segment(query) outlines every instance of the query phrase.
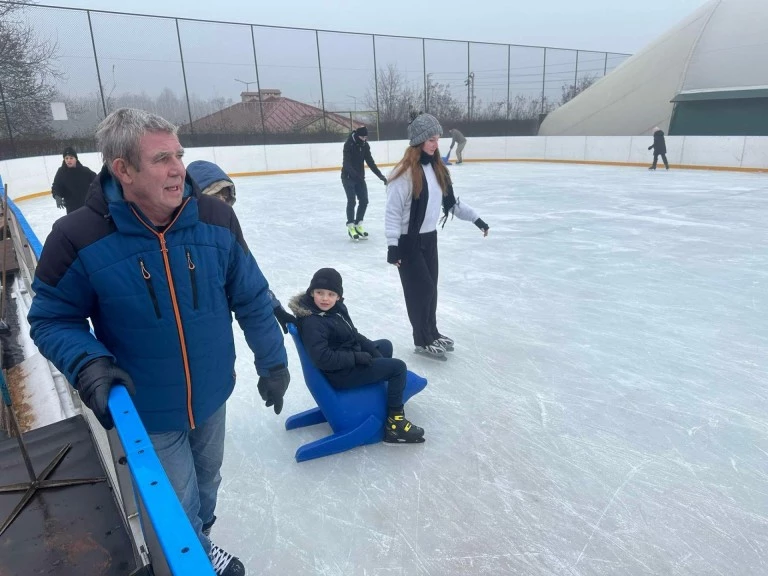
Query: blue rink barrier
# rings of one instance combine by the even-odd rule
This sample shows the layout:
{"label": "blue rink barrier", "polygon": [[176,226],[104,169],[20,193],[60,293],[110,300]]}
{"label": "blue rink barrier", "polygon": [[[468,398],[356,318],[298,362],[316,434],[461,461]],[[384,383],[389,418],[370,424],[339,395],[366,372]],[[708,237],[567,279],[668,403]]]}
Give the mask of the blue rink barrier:
{"label": "blue rink barrier", "polygon": [[127,390],[120,384],[110,390],[109,406],[117,431],[124,449],[135,487],[141,497],[169,567],[174,575],[210,576],[214,574],[211,564],[176,495],[159,460]]}
{"label": "blue rink barrier", "polygon": [[[114,386],[110,392],[109,408],[125,453],[134,486],[140,495],[169,568],[174,576],[214,576],[213,568],[182,507],[159,460],[133,403],[124,386]],[[18,206],[9,199],[8,206],[14,215],[38,261],[42,251],[42,245]],[[4,187],[0,176],[0,191]]]}

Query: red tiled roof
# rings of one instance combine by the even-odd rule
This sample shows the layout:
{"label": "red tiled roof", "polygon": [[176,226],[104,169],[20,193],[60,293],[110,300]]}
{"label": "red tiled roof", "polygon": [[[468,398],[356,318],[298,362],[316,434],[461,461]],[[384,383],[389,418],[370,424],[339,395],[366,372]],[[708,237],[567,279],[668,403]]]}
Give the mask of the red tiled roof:
{"label": "red tiled roof", "polygon": [[[285,97],[269,97],[262,101],[264,123],[268,133],[284,133],[299,132],[318,122],[322,122],[323,114],[322,109]],[[241,132],[260,133],[264,131],[258,102],[250,101],[239,103],[193,121],[194,131],[198,133],[237,133]],[[364,125],[333,112],[326,112],[325,116],[330,130],[353,130]],[[187,125],[181,129],[188,129]]]}

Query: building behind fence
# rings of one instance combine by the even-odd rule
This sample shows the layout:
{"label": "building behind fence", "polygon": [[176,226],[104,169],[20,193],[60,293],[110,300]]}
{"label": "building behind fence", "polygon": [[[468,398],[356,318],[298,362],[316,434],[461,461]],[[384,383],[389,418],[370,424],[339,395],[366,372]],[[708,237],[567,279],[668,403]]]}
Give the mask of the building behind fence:
{"label": "building behind fence", "polygon": [[350,130],[365,123],[372,139],[404,139],[410,112],[425,110],[437,116],[445,128],[457,127],[468,136],[535,135],[541,117],[577,94],[625,60],[628,54],[249,25],[0,2],[0,159],[60,153],[66,143],[85,151],[94,150],[94,130],[107,113],[126,105],[156,112],[180,126],[180,138],[185,147],[342,141]]}

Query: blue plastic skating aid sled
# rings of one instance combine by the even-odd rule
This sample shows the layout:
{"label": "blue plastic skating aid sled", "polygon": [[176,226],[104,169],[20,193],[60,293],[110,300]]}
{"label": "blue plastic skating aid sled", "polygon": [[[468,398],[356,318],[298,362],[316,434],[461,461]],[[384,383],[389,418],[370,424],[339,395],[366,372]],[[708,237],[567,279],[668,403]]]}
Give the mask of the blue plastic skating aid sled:
{"label": "blue plastic skating aid sled", "polygon": [[[328,422],[333,434],[299,447],[295,455],[296,461],[300,462],[342,452],[358,446],[379,442],[384,438],[384,424],[386,420],[386,382],[383,381],[357,388],[341,390],[334,389],[319,369],[315,367],[304,347],[295,324],[288,324],[288,329],[295,343],[302,367],[305,382],[318,407],[290,416],[285,424],[287,430]],[[427,386],[427,380],[408,370],[403,399],[404,403]]]}

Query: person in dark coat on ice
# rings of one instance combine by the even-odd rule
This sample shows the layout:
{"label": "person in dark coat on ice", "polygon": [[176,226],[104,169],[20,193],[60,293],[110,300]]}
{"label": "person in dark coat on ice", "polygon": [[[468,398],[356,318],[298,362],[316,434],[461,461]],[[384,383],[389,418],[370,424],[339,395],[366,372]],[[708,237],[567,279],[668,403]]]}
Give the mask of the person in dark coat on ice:
{"label": "person in dark coat on ice", "polygon": [[658,127],[654,127],[653,137],[654,141],[652,145],[648,147],[648,150],[653,149],[653,162],[649,170],[656,170],[658,157],[661,156],[666,169],[669,170],[669,164],[666,155],[666,146],[664,132]]}
{"label": "person in dark coat on ice", "polygon": [[[371,155],[370,146],[367,142],[368,130],[364,125],[351,132],[344,145],[343,152],[343,164],[341,174],[342,183],[347,197],[346,218],[348,234],[354,241],[360,238],[367,239],[368,233],[363,227],[363,221],[368,203],[368,192],[365,180],[364,162],[368,164],[371,171],[386,185],[387,180],[377,167]],[[358,203],[357,212],[355,215],[355,206],[356,198]]]}
{"label": "person in dark coat on ice", "polygon": [[322,268],[315,273],[306,292],[298,294],[291,299],[289,306],[296,316],[302,341],[315,366],[323,373],[334,388],[347,389],[364,386],[383,380],[387,380],[387,419],[384,442],[392,444],[424,443],[424,430],[408,421],[404,416],[403,393],[405,388],[407,371],[406,364],[401,360],[393,358],[393,346],[389,340],[370,340],[357,331],[342,298],[343,290],[341,275],[334,268]]}
{"label": "person in dark coat on ice", "polygon": [[438,270],[437,227],[441,211],[443,227],[449,216],[472,222],[487,236],[489,228],[472,207],[455,197],[450,175],[439,154],[438,143],[443,129],[435,117],[429,114],[420,114],[407,126],[410,145],[390,176],[385,214],[385,230],[388,247],[387,262],[398,267],[408,314],[413,330],[415,352],[437,359],[446,360],[446,352],[454,350],[454,340],[438,332],[436,317]]}
{"label": "person in dark coat on ice", "polygon": [[63,150],[63,161],[56,174],[52,186],[52,194],[59,208],[66,208],[67,214],[83,206],[91,183],[96,176],[95,172],[80,163],[75,148],[68,147]]}

